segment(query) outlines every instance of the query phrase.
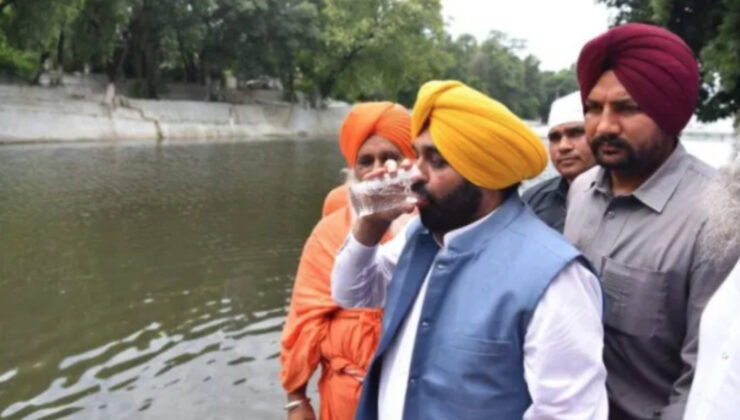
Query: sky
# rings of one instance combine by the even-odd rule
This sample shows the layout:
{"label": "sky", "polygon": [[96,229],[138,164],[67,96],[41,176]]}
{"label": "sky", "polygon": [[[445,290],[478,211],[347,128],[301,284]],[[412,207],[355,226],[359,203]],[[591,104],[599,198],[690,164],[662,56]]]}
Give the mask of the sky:
{"label": "sky", "polygon": [[609,14],[604,4],[596,4],[595,0],[442,0],[443,14],[448,32],[455,36],[465,33],[472,34],[480,41],[485,39],[491,30],[500,30],[510,37],[525,40],[527,45],[522,55],[532,54],[541,60],[541,70],[559,70],[568,67],[576,61],[581,48],[587,41],[606,30],[608,26]]}

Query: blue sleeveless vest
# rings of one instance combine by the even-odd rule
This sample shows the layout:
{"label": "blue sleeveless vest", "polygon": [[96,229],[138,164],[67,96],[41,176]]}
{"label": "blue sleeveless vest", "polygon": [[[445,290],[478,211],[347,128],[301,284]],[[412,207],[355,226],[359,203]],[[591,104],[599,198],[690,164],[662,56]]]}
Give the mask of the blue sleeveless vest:
{"label": "blue sleeveless vest", "polygon": [[480,225],[455,237],[441,251],[430,233],[417,221],[409,229],[408,241],[400,257],[388,291],[381,337],[376,354],[366,376],[356,420],[376,420],[381,367],[386,353],[408,313],[426,276],[431,270],[412,356],[403,416],[404,420],[448,420],[452,419],[519,420],[532,402],[524,379],[523,348],[527,327],[537,305],[549,284],[564,267],[581,255],[562,236],[542,223],[515,193]]}

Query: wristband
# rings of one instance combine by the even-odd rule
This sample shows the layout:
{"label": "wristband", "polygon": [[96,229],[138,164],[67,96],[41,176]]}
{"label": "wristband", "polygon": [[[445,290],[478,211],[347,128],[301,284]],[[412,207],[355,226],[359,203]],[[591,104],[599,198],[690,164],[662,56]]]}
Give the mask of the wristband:
{"label": "wristband", "polygon": [[306,403],[310,402],[310,398],[304,398],[306,399],[297,400],[286,403],[283,408],[286,411],[291,411],[296,408],[300,406],[304,403]]}

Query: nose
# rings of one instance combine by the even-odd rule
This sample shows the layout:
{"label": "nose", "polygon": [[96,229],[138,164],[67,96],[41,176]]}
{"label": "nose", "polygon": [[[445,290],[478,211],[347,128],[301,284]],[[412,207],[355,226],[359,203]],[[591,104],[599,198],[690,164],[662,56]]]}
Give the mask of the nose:
{"label": "nose", "polygon": [[374,171],[380,168],[384,167],[385,162],[381,159],[380,158],[376,158],[375,160],[374,158],[372,169],[370,170]]}
{"label": "nose", "polygon": [[609,106],[606,106],[603,110],[599,117],[595,132],[596,137],[607,135],[619,135],[621,128],[619,122],[617,113]]}
{"label": "nose", "polygon": [[425,165],[422,165],[421,159],[414,163],[409,170],[410,177],[412,185],[419,183],[426,183],[428,180],[428,175],[426,171]]}
{"label": "nose", "polygon": [[558,144],[558,151],[562,152],[566,152],[572,150],[574,147],[572,140],[567,136],[563,136]]}

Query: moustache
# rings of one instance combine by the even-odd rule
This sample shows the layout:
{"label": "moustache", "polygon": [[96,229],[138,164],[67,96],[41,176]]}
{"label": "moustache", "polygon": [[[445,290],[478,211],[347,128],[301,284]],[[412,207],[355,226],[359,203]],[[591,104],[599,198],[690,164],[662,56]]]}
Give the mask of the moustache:
{"label": "moustache", "polygon": [[595,138],[591,143],[591,148],[594,153],[603,145],[607,145],[616,148],[631,149],[630,144],[625,140],[617,136],[611,135],[603,135]]}
{"label": "moustache", "polygon": [[434,203],[434,199],[430,193],[426,190],[425,185],[423,181],[415,182],[411,187],[411,191],[422,198],[430,204]]}

